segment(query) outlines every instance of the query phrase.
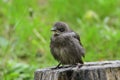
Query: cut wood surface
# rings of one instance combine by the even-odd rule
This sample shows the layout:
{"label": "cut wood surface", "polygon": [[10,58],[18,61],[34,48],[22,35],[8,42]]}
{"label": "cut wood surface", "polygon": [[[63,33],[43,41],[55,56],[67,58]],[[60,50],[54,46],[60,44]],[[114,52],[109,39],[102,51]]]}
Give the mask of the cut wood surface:
{"label": "cut wood surface", "polygon": [[67,67],[67,66],[63,68],[57,69],[48,68],[44,69],[40,69],[36,70],[34,76],[34,80],[120,80],[120,60],[116,60],[118,61],[110,61],[94,62],[89,62],[85,63],[82,67],[78,68],[77,66],[73,66],[75,67],[71,66]]}

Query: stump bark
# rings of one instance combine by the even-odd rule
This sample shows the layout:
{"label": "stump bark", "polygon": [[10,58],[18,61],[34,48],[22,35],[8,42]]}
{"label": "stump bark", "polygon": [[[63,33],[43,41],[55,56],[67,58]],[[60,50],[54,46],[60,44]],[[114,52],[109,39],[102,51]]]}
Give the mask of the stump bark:
{"label": "stump bark", "polygon": [[82,67],[78,68],[79,67],[73,67],[71,66],[63,68],[57,69],[53,69],[49,68],[45,69],[40,69],[36,70],[34,76],[34,80],[120,80],[120,61],[104,61],[102,62],[91,62],[85,63]]}

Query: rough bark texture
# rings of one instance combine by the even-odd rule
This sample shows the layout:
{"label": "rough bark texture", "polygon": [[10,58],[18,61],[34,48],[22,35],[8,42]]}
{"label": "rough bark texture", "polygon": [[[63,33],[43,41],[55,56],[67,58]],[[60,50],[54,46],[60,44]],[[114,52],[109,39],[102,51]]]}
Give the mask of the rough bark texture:
{"label": "rough bark texture", "polygon": [[65,68],[55,69],[47,68],[49,69],[39,69],[35,71],[34,80],[120,80],[120,61],[105,61],[103,62],[90,62],[86,63],[81,67],[80,68],[76,67],[70,67],[70,66]]}

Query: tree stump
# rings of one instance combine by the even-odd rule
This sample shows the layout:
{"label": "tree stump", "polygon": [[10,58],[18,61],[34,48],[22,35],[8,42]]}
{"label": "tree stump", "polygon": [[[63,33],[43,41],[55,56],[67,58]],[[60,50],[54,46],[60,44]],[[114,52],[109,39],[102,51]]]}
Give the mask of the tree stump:
{"label": "tree stump", "polygon": [[58,69],[46,68],[48,69],[39,69],[35,71],[34,80],[120,80],[120,61],[104,61],[102,62],[89,62],[85,63],[82,67],[79,68],[76,66],[73,67],[73,66],[66,67]]}

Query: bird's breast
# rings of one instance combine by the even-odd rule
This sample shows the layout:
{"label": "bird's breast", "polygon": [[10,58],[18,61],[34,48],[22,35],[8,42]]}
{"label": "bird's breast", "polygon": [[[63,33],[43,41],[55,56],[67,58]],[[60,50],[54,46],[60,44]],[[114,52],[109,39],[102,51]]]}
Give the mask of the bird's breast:
{"label": "bird's breast", "polygon": [[56,36],[58,37],[53,37],[52,39],[52,43],[54,43],[54,46],[57,47],[61,47],[65,46],[67,42],[66,39],[60,36]]}
{"label": "bird's breast", "polygon": [[68,56],[69,58],[68,53],[68,52],[66,48],[64,47],[56,47],[55,49],[54,47],[54,51],[58,54],[56,54],[58,57],[60,62],[61,61],[62,63],[66,63],[68,60]]}

